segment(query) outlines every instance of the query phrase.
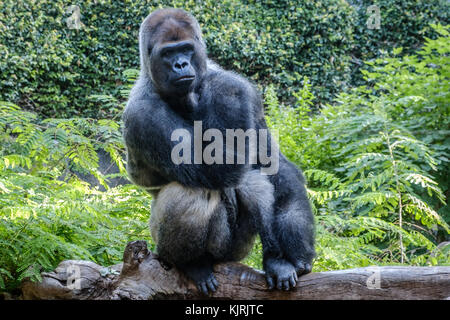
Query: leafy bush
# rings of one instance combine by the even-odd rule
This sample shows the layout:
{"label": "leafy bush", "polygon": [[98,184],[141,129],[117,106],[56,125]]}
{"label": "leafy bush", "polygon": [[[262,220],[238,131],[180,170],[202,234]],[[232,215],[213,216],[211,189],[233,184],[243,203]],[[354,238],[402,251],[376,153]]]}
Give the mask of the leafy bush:
{"label": "leafy bush", "polygon": [[350,23],[353,10],[344,0],[312,1],[297,1],[287,0],[277,1],[266,0],[262,1],[244,1],[240,7],[236,1],[226,1],[219,5],[208,7],[206,17],[204,12],[198,12],[197,16],[203,24],[203,28],[211,56],[225,67],[245,74],[260,84],[272,83],[276,85],[278,95],[284,98],[290,97],[301,85],[302,78],[306,75],[313,84],[315,94],[319,101],[330,101],[336,93],[346,87],[349,81],[349,54],[352,43],[352,27]]}
{"label": "leafy bush", "polygon": [[[298,94],[297,109],[279,106],[273,92],[267,91],[266,100],[268,106],[268,124],[280,132],[281,149],[289,158],[303,167],[309,182],[308,191],[316,212],[318,235],[318,259],[315,266],[318,270],[363,266],[375,263],[449,264],[449,246],[444,246],[450,235],[448,210],[443,191],[448,192],[449,112],[449,44],[448,27],[432,26],[442,36],[434,40],[428,39],[422,50],[418,51],[417,55],[381,59],[368,63],[373,72],[365,71],[366,80],[372,85],[354,89],[351,93],[343,93],[336,99],[336,103],[323,108],[320,115],[308,117],[310,95],[307,83]],[[400,48],[393,51],[400,54]]]}
{"label": "leafy bush", "polygon": [[0,50],[4,53],[0,63],[1,99],[16,102],[30,110],[36,111],[46,116],[58,116],[65,117],[73,115],[98,116],[98,103],[88,98],[94,94],[116,94],[123,79],[122,72],[129,66],[138,66],[137,47],[137,32],[141,21],[151,8],[145,0],[138,3],[131,1],[120,2],[114,1],[86,1],[78,3],[81,9],[81,20],[83,24],[80,29],[67,26],[71,16],[76,13],[64,0],[56,1],[4,1],[0,13]]}
{"label": "leafy bush", "polygon": [[[417,50],[423,43],[426,37],[435,39],[438,35],[430,25],[439,23],[444,24],[450,24],[450,2],[443,0],[436,0],[432,1],[424,0],[350,0],[350,2],[356,10],[354,31],[353,34],[354,38],[353,61],[356,68],[352,68],[352,83],[363,84],[363,79],[359,70],[364,61],[375,58],[380,57],[387,52],[391,53],[393,48],[398,47],[404,47],[404,54],[410,54]],[[380,28],[368,28],[367,23],[373,13],[368,8],[372,6],[379,7],[380,21]]]}
{"label": "leafy bush", "polygon": [[[76,115],[97,116],[98,104],[88,97],[97,94],[111,94],[116,95],[123,80],[123,70],[138,67],[138,28],[145,16],[156,8],[165,6],[182,7],[194,14],[200,21],[211,56],[226,67],[245,74],[261,84],[276,82],[280,95],[286,97],[300,84],[301,74],[309,76],[314,85],[320,99],[330,100],[334,94],[348,82],[348,54],[351,41],[351,27],[348,23],[352,10],[344,0],[298,1],[239,1],[235,0],[211,1],[160,1],[157,6],[154,1],[78,1],[69,6],[65,1],[18,1],[5,0],[0,11],[0,50],[4,53],[0,62],[0,99],[14,102],[48,116],[59,116],[64,117]],[[79,5],[80,24],[70,23],[77,14],[72,5]]]}
{"label": "leafy bush", "polygon": [[[435,40],[427,39],[425,45],[415,54],[402,57],[380,59],[367,63],[372,72],[363,71],[367,81],[374,83],[374,90],[373,95],[380,95],[387,96],[391,102],[387,111],[395,122],[412,133],[430,148],[436,160],[436,170],[433,174],[440,186],[447,195],[450,189],[450,182],[448,178],[450,174],[449,160],[450,148],[449,134],[450,122],[450,88],[448,77],[450,73],[449,58],[450,49],[449,34],[449,26],[432,25],[433,29],[441,36]],[[443,205],[438,202],[433,204],[444,217],[450,223],[450,209],[448,205]],[[395,48],[394,54],[400,54],[403,48]],[[425,165],[424,170],[433,171],[431,167]],[[358,94],[357,90],[353,95]]]}
{"label": "leafy bush", "polygon": [[[431,37],[435,38],[438,35],[430,25],[432,23],[437,23],[448,24],[450,19],[449,12],[450,7],[448,1],[438,0],[434,1],[416,0],[412,1],[390,0],[358,0],[354,1],[349,1],[357,11],[357,17],[356,26],[354,32],[357,57],[364,60],[368,60],[378,55],[381,50],[391,49],[397,47],[403,47],[408,50],[404,53],[411,53],[418,49],[423,43],[426,37]],[[368,10],[370,6],[375,6],[379,8],[380,18],[380,28],[369,28],[367,24],[372,12]]]}
{"label": "leafy bush", "polygon": [[[342,0],[300,1],[296,0],[264,1],[245,0],[197,1],[164,0],[157,3],[148,0],[132,1],[78,1],[68,4],[63,0],[21,1],[5,0],[0,11],[0,50],[4,53],[0,63],[0,99],[13,102],[46,115],[66,117],[76,115],[98,117],[98,104],[89,97],[93,95],[111,94],[117,97],[122,83],[124,70],[138,67],[138,28],[145,16],[156,8],[169,6],[183,8],[193,13],[201,24],[211,57],[226,67],[246,75],[261,85],[274,84],[278,95],[285,101],[302,86],[302,79],[304,75],[310,79],[315,97],[315,109],[322,103],[331,101],[338,92],[355,82],[361,83],[358,60],[381,56],[380,50],[389,50],[393,45],[414,48],[421,44],[424,37],[433,35],[429,23],[448,23],[448,4],[444,0],[436,1],[349,1],[353,6]],[[366,9],[371,4],[380,6],[381,29],[368,29]]]}
{"label": "leafy bush", "polygon": [[79,179],[72,171],[71,164],[88,171],[102,182],[112,177],[101,175],[98,171],[98,159],[95,150],[100,147],[109,153],[123,173],[124,169],[121,157],[123,150],[118,124],[111,120],[98,120],[83,118],[57,119],[38,119],[35,114],[23,111],[13,104],[0,103],[0,284],[0,288],[15,288],[23,278],[29,277],[33,280],[40,279],[40,271],[53,269],[63,259],[88,259],[106,266],[120,262],[125,245],[128,241],[149,238],[147,223],[151,197],[131,184],[111,189],[105,184],[106,192],[102,192]]}

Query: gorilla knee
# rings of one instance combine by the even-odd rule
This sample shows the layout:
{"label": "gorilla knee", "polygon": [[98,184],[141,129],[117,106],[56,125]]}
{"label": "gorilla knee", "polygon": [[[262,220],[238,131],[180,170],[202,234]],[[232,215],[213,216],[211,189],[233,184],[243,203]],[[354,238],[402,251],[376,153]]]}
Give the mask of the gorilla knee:
{"label": "gorilla knee", "polygon": [[245,174],[243,179],[243,183],[237,189],[240,199],[248,210],[253,212],[257,211],[261,214],[268,213],[266,214],[271,214],[272,212],[274,200],[274,186],[269,180],[267,176],[261,174],[259,170],[252,170]]}
{"label": "gorilla knee", "polygon": [[160,235],[163,227],[172,230],[184,231],[193,236],[192,232],[205,232],[208,228],[209,222],[220,201],[220,195],[218,191],[196,188],[188,188],[176,182],[172,182],[161,189],[156,197],[152,205],[150,224],[150,228],[153,239],[158,243],[160,239]]}

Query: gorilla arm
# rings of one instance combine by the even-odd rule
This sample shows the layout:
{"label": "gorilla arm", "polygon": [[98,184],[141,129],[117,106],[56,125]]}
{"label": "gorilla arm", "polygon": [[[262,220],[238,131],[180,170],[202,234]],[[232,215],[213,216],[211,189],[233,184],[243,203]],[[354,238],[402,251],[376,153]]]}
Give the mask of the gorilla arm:
{"label": "gorilla arm", "polygon": [[[238,164],[226,165],[215,164],[211,165],[203,164],[174,164],[171,158],[172,149],[179,143],[171,140],[172,132],[177,129],[186,129],[193,140],[194,134],[193,121],[184,119],[164,102],[158,95],[153,93],[145,96],[145,99],[134,99],[130,100],[124,113],[124,139],[127,147],[129,163],[128,170],[132,179],[137,183],[146,187],[157,186],[174,180],[188,187],[201,187],[211,189],[219,189],[238,186],[242,176],[251,168],[247,165]],[[230,102],[235,105],[226,113],[222,111],[220,123],[215,117],[213,127],[228,128],[238,127],[245,130],[253,125],[249,107],[245,105],[239,106],[240,99],[234,99]],[[236,109],[243,113],[250,113],[246,115],[237,114]],[[240,119],[233,126],[233,118]],[[191,147],[191,155],[193,155],[193,141]]]}

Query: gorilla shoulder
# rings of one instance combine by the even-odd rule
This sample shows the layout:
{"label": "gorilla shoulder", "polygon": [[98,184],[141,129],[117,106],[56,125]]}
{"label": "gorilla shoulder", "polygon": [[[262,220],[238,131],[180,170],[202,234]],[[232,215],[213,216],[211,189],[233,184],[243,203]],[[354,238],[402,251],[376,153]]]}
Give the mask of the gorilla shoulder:
{"label": "gorilla shoulder", "polygon": [[228,95],[234,95],[238,96],[243,95],[252,95],[256,93],[256,90],[254,86],[250,81],[236,73],[232,71],[225,70],[218,66],[217,64],[208,62],[208,68],[205,80],[213,85],[216,90],[221,93],[225,93]]}
{"label": "gorilla shoulder", "polygon": [[213,100],[220,105],[225,102],[232,111],[234,106],[237,108],[241,108],[244,106],[251,107],[253,112],[257,112],[262,111],[262,106],[261,99],[256,88],[250,81],[234,72],[225,70],[213,62],[208,61],[208,69],[203,82],[203,86],[209,89],[210,92],[214,93]]}

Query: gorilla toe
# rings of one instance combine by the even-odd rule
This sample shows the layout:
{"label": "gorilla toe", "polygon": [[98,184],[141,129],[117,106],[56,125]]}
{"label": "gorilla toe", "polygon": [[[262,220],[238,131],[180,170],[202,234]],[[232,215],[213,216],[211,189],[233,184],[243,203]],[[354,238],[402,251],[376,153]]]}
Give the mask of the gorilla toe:
{"label": "gorilla toe", "polygon": [[298,279],[295,267],[289,262],[283,259],[268,259],[265,263],[265,267],[266,279],[269,289],[273,289],[276,283],[277,289],[282,290],[289,290],[295,288]]}
{"label": "gorilla toe", "polygon": [[218,283],[213,274],[210,274],[207,279],[202,280],[198,280],[196,283],[198,290],[202,292],[204,295],[208,295],[210,292],[212,293],[216,291],[218,286]]}
{"label": "gorilla toe", "polygon": [[185,273],[187,277],[194,281],[196,285],[198,290],[204,294],[207,295],[216,291],[218,287],[218,282],[215,278],[212,271],[212,265],[201,265],[191,266],[183,268]]}
{"label": "gorilla toe", "polygon": [[312,265],[311,263],[307,263],[300,260],[298,261],[296,261],[294,265],[295,265],[296,272],[298,276],[302,276],[301,275],[310,273],[312,269]]}

